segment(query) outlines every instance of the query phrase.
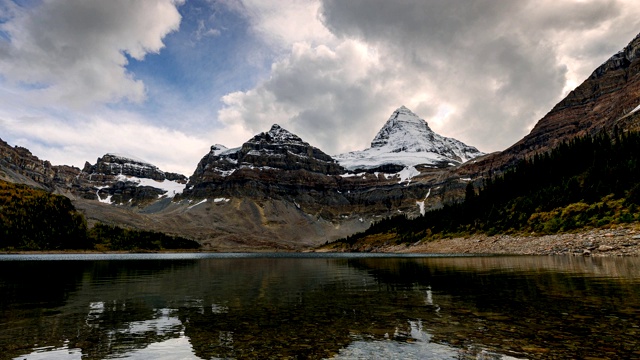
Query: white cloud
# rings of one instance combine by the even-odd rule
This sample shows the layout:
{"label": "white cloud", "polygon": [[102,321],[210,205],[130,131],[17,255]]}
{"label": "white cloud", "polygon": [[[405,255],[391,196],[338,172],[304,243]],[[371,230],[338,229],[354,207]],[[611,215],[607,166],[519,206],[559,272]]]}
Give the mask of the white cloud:
{"label": "white cloud", "polygon": [[85,108],[92,105],[123,100],[139,102],[145,98],[145,85],[126,70],[127,60],[126,54],[137,60],[141,60],[149,53],[158,53],[163,46],[162,38],[179,27],[181,17],[176,8],[183,0],[64,0],[45,0],[31,9],[11,6],[11,18],[0,26],[0,30],[9,35],[9,40],[0,38],[0,75],[26,97],[31,98],[34,105],[59,105]]}
{"label": "white cloud", "polygon": [[334,153],[349,149],[355,145],[361,147],[367,146],[377,130],[370,123],[382,114],[390,113],[400,104],[394,88],[407,88],[413,84],[399,82],[394,71],[380,66],[380,59],[376,49],[354,40],[345,40],[333,48],[324,45],[314,46],[301,42],[294,44],[290,56],[273,64],[270,78],[249,91],[232,93],[222,98],[226,106],[219,113],[219,120],[227,124],[243,124],[253,133],[265,131],[275,122],[301,136],[305,140],[327,152]]}
{"label": "white cloud", "polygon": [[241,1],[228,3],[233,8],[248,18],[253,32],[264,40],[270,46],[274,46],[282,50],[288,50],[291,45],[297,42],[306,42],[314,45],[325,44],[333,40],[333,35],[319,20],[319,13],[320,3],[316,0],[294,0],[284,1],[262,0],[239,0]]}
{"label": "white cloud", "polygon": [[[12,139],[11,144],[26,147],[35,155],[56,164],[74,165],[81,168],[86,160],[93,164],[97,158],[107,153],[121,153],[144,159],[157,166],[162,170],[181,173],[187,176],[192,174],[199,160],[209,151],[210,143],[208,139],[220,136],[221,132],[208,132],[195,136],[149,123],[136,114],[123,111],[112,111],[97,115],[86,116],[70,114],[53,119],[45,113],[16,118],[4,111],[0,111],[0,126],[3,130],[3,137],[8,136]],[[109,120],[118,119],[117,123]]]}

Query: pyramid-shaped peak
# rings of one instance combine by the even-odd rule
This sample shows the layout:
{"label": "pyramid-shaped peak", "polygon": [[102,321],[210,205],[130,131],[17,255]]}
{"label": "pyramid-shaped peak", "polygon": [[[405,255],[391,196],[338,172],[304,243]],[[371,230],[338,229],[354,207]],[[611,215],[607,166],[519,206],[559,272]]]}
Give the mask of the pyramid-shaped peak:
{"label": "pyramid-shaped peak", "polygon": [[405,166],[413,166],[418,164],[443,165],[458,164],[484,154],[475,148],[467,145],[455,139],[444,137],[434,132],[428,127],[428,123],[403,105],[393,112],[393,113],[375,137],[371,143],[371,147],[362,151],[356,151],[345,154],[337,155],[336,158],[341,165],[350,170],[377,169],[388,165]]}
{"label": "pyramid-shaped peak", "polygon": [[428,127],[428,123],[403,105],[396,110],[392,114],[373,140],[371,144],[371,148],[379,147],[387,145],[391,142],[400,142],[404,144],[408,138],[433,138],[433,131]]}
{"label": "pyramid-shaped peak", "polygon": [[408,108],[403,105],[394,111],[388,121],[395,124],[396,122],[393,120],[397,120],[401,122],[427,123],[424,119],[422,119]]}

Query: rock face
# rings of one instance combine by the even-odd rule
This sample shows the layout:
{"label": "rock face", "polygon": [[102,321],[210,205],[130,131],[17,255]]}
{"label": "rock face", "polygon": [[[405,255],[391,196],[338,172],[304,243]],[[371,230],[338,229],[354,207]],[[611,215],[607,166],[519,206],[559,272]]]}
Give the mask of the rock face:
{"label": "rock face", "polygon": [[[284,186],[288,182],[301,187],[324,187],[329,186],[327,176],[345,173],[344,169],[327,154],[303,141],[296,135],[275,124],[269,131],[258,134],[238,148],[230,149],[218,144],[211,147],[210,151],[199,163],[187,186],[186,196],[202,197],[212,195],[217,189],[234,187],[238,181],[254,183],[253,196],[257,195],[261,188],[265,191],[264,196],[271,196],[275,194],[269,188],[279,184]],[[262,186],[266,183],[275,182],[273,186]]]}
{"label": "rock face", "polygon": [[42,160],[35,156],[26,148],[17,146],[12,147],[0,139],[0,179],[12,182],[24,183],[33,186],[47,189],[52,191],[58,186],[66,187],[80,172],[79,168],[68,166],[54,166],[48,161]]}
{"label": "rock face", "polygon": [[425,120],[419,117],[406,107],[400,106],[390,117],[372,141],[370,148],[360,151],[355,151],[335,156],[338,162],[347,169],[354,171],[385,171],[401,169],[410,166],[423,165],[441,167],[446,167],[460,164],[484,154],[474,147],[465,144],[455,139],[444,137],[432,131]]}
{"label": "rock face", "polygon": [[78,188],[75,192],[86,199],[94,199],[111,204],[125,204],[137,206],[146,205],[153,201],[163,197],[172,198],[177,194],[181,193],[187,181],[186,176],[179,174],[163,172],[154,165],[143,160],[128,156],[113,154],[107,154],[97,159],[94,166],[87,162],[78,177]]}
{"label": "rock face", "polygon": [[170,180],[184,183],[188,180],[186,176],[180,174],[168,172],[163,172],[154,165],[140,159],[129,156],[113,154],[107,154],[97,159],[95,166],[87,162],[82,171],[87,174],[108,175],[122,175],[132,177],[151,179],[158,181]]}
{"label": "rock face", "polygon": [[124,175],[157,180],[165,180],[165,174],[155,166],[139,159],[135,159],[126,156],[113,154],[107,154],[99,158],[98,157],[96,164],[92,165],[87,162],[83,168],[83,172],[90,174],[115,175]]}
{"label": "rock face", "polygon": [[571,92],[537,123],[529,134],[503,152],[495,153],[465,164],[454,170],[453,176],[478,178],[498,173],[521,159],[550,150],[562,142],[579,136],[592,135],[601,131],[613,131],[615,127],[620,131],[640,131],[640,33],[622,50],[610,58],[595,70],[584,82]]}
{"label": "rock face", "polygon": [[201,160],[192,178],[195,182],[200,178],[215,174],[223,176],[229,175],[234,171],[240,169],[264,169],[301,170],[328,175],[342,174],[345,170],[327,154],[303,141],[296,135],[289,132],[275,123],[269,131],[258,134],[238,148],[230,150],[219,144],[212,146],[210,153]]}

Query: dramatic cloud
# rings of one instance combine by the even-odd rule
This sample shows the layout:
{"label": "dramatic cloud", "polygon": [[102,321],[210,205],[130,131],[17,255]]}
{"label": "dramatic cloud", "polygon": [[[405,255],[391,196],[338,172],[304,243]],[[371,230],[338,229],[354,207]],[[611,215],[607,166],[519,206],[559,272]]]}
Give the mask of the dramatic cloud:
{"label": "dramatic cloud", "polygon": [[178,29],[181,17],[176,8],[182,0],[67,0],[63,1],[45,0],[33,8],[23,8],[13,5],[4,5],[12,11],[9,20],[0,25],[0,30],[7,38],[0,37],[0,73],[5,80],[18,85],[26,96],[33,98],[35,104],[58,104],[83,107],[97,103],[112,102],[124,99],[134,102],[141,102],[145,96],[144,84],[127,71],[128,57],[142,61],[147,53],[158,53],[163,46],[162,40],[165,35]]}
{"label": "dramatic cloud", "polygon": [[[334,36],[323,36],[327,43],[320,45],[291,37],[291,54],[273,65],[270,78],[260,83],[253,89],[230,94],[222,99],[227,106],[219,114],[220,120],[227,123],[243,122],[252,131],[262,131],[276,121],[331,154],[364,147],[393,110],[404,104],[426,119],[437,132],[457,138],[487,151],[504,149],[522,137],[568,91],[580,83],[598,65],[630,41],[640,28],[640,10],[628,1],[534,1],[480,0],[469,2],[431,1],[325,0],[316,17]],[[271,22],[260,18],[259,24]]]}
{"label": "dramatic cloud", "polygon": [[366,147],[394,109],[404,104],[422,117],[440,134],[456,138],[485,151],[502,150],[522,138],[541,117],[603,62],[627,44],[640,30],[640,8],[635,0],[481,0],[459,1],[427,0],[284,0],[52,0],[20,1],[0,0],[0,137],[11,144],[25,146],[44,159],[78,166],[107,152],[125,153],[149,160],[165,170],[191,174],[195,165],[213,143],[236,146],[277,122],[331,155]]}

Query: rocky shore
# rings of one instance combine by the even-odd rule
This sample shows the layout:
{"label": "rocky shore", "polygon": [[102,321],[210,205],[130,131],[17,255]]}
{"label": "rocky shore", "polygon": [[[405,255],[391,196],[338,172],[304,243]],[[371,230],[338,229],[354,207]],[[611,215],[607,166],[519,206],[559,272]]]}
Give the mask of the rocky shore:
{"label": "rocky shore", "polygon": [[358,249],[358,251],[400,253],[441,253],[474,254],[547,255],[605,256],[640,256],[640,223],[608,229],[594,229],[573,233],[538,236],[534,234],[529,236],[498,235],[492,236],[481,235],[461,238],[444,239],[427,242],[420,242],[408,245],[390,245],[366,249]]}

